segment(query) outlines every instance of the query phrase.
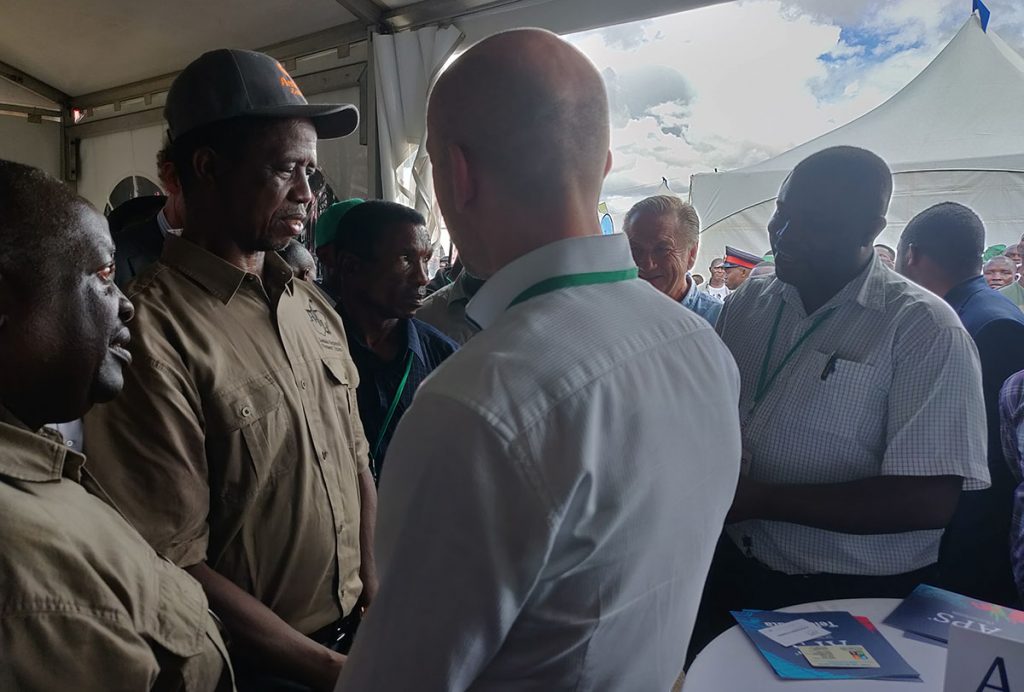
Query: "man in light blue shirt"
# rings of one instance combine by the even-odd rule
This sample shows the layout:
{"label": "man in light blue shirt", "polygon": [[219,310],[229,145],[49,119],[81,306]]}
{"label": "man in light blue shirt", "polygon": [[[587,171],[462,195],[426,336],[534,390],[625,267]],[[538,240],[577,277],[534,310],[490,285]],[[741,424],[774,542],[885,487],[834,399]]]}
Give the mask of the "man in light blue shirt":
{"label": "man in light blue shirt", "polygon": [[699,244],[699,218],[693,206],[672,195],[659,195],[646,198],[635,204],[626,214],[623,233],[628,237],[631,251],[639,270],[640,277],[669,297],[702,317],[714,327],[723,307],[722,301],[698,289],[689,274],[694,264]]}

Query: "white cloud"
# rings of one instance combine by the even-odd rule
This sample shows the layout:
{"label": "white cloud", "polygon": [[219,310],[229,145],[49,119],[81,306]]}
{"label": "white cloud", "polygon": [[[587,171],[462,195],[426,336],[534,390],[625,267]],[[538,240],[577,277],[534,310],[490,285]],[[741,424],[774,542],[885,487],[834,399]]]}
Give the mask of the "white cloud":
{"label": "white cloud", "polygon": [[[673,191],[685,195],[691,173],[746,166],[779,153],[852,120],[888,99],[926,66],[967,18],[967,0],[744,0],[568,37],[606,74],[613,114],[613,169],[604,190],[613,214],[621,214],[637,199],[657,191],[664,176]],[[987,0],[993,13],[991,27],[1016,48],[1024,48],[1024,4],[1016,0]]]}

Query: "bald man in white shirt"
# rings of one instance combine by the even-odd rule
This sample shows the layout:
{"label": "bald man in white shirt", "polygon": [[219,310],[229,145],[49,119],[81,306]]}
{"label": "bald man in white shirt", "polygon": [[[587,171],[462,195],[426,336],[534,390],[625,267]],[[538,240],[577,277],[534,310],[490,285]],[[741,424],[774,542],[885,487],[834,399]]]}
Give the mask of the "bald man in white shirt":
{"label": "bald man in white shirt", "polygon": [[394,436],[388,459],[393,472],[381,483],[377,539],[381,585],[341,676],[339,690],[668,690],[679,674],[715,543],[734,493],[739,469],[738,375],[734,362],[707,322],[639,279],[624,235],[603,236],[594,210],[610,163],[607,101],[601,77],[585,56],[550,32],[520,29],[491,37],[467,51],[440,77],[429,102],[428,145],[440,207],[468,271],[487,280],[467,306],[467,315],[483,329],[424,383]]}

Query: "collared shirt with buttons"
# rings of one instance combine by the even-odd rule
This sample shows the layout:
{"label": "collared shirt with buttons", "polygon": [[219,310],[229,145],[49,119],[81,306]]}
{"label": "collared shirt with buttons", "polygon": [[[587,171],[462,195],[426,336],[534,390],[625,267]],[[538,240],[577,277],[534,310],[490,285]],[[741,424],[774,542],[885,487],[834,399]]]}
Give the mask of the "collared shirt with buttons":
{"label": "collared shirt with buttons", "polygon": [[458,344],[463,345],[480,330],[466,319],[466,307],[471,297],[467,287],[467,282],[480,282],[463,271],[453,283],[443,287],[426,298],[423,305],[416,313],[416,318],[436,328]]}
{"label": "collared shirt with buttons", "polygon": [[3,508],[0,535],[0,688],[15,690],[68,690],[99,692],[114,689],[220,692],[233,689],[227,654],[199,583],[157,554],[114,508],[85,489],[101,493],[83,467],[86,458],[64,445],[60,435],[45,429],[35,434],[0,406],[0,504]]}
{"label": "collared shirt with buttons", "polygon": [[275,253],[266,253],[263,277],[242,271],[187,240],[170,235],[159,264],[132,285],[130,295],[137,311],[131,323],[133,364],[126,372],[125,391],[112,403],[96,407],[86,418],[86,451],[101,458],[94,474],[148,541],[182,567],[204,562],[267,605],[294,628],[308,634],[349,613],[360,594],[360,498],[356,476],[367,468],[368,451],[356,404],[357,373],[349,355],[342,321],[317,289],[293,278],[290,267]]}
{"label": "collared shirt with buttons", "polygon": [[513,304],[525,290],[558,276],[636,270],[627,240],[622,234],[560,240],[522,256],[490,277],[468,306],[469,313],[484,329],[440,366],[423,384],[393,439],[381,488],[377,541],[381,588],[363,623],[337,688],[349,692],[368,690],[668,690],[679,674],[711,557],[734,492],[739,469],[738,376],[731,357],[706,322],[639,279],[563,288]]}
{"label": "collared shirt with buttons", "polygon": [[690,278],[689,281],[689,287],[687,292],[679,302],[683,306],[704,318],[714,328],[720,315],[723,305],[721,300],[712,296],[711,294],[700,291]]}
{"label": "collared shirt with buttons", "polygon": [[[360,336],[357,328],[344,313],[339,309],[345,323],[349,347],[360,377],[357,395],[360,414],[366,436],[372,447],[380,439],[380,448],[371,451],[378,476],[382,473],[386,453],[392,436],[401,418],[412,402],[416,390],[431,372],[458,349],[458,344],[433,327],[416,319],[402,320],[398,328],[404,332],[406,345],[392,361],[386,363],[371,350]],[[401,395],[386,429],[381,433],[388,411],[401,387]],[[409,375],[403,387],[402,380],[410,357]]]}
{"label": "collared shirt with buttons", "polygon": [[[740,408],[745,456],[749,458],[749,476],[754,480],[779,484],[832,484],[879,476],[961,476],[966,490],[988,487],[985,415],[980,366],[974,345],[953,310],[937,297],[894,273],[874,257],[862,273],[812,315],[807,315],[797,290],[774,277],[749,279],[727,300],[716,328],[737,361],[742,381]],[[727,532],[742,551],[773,569],[791,574],[822,573],[892,575],[911,571],[936,563],[942,529],[875,535],[852,535],[784,522],[755,520],[728,525]],[[759,381],[768,379],[794,347],[793,355],[756,406],[754,400]],[[770,361],[764,358],[773,332],[777,333]],[[821,320],[820,325],[798,348],[795,344]]]}

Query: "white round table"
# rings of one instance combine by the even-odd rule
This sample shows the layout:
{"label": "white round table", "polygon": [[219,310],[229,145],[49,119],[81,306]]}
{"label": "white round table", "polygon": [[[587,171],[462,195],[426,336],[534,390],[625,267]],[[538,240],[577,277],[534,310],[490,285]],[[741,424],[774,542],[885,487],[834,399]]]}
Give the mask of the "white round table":
{"label": "white round table", "polygon": [[739,626],[734,626],[714,639],[696,658],[686,675],[682,692],[769,692],[775,690],[803,692],[872,692],[889,690],[941,692],[945,675],[946,647],[907,637],[902,631],[881,623],[901,601],[897,599],[847,599],[798,605],[780,609],[786,612],[847,611],[856,616],[867,616],[892,645],[919,674],[925,685],[912,681],[866,680],[785,680],[778,678],[771,667]]}

